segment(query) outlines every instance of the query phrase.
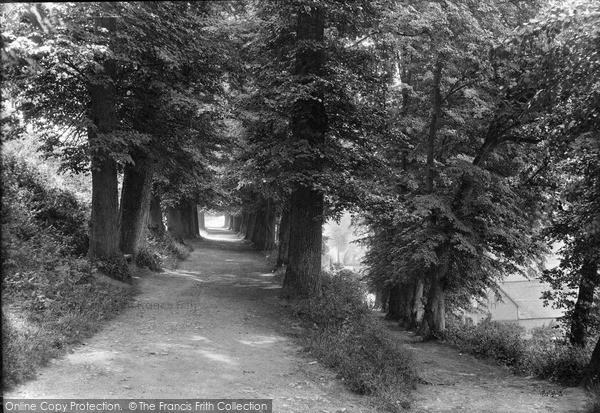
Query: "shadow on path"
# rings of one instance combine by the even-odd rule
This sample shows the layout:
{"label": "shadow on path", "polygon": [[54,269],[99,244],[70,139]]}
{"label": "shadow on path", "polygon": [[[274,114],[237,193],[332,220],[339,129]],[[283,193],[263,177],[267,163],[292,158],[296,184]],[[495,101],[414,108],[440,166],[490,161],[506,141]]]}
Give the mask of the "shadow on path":
{"label": "shadow on path", "polygon": [[177,268],[160,273],[142,272],[136,282],[139,293],[129,307],[101,331],[66,357],[52,361],[34,380],[17,387],[3,396],[30,398],[265,398],[274,399],[274,412],[371,412],[365,400],[347,391],[335,375],[304,355],[301,348],[289,338],[289,333],[298,329],[286,316],[285,303],[278,299],[279,286],[274,283],[269,263],[245,241],[227,230],[211,228],[204,232],[205,239],[190,241],[194,249],[189,258]]}

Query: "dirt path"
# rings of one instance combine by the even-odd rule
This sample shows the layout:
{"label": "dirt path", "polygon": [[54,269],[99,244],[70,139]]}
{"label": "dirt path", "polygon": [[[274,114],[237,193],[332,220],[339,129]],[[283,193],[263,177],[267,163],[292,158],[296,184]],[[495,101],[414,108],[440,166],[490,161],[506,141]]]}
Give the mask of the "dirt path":
{"label": "dirt path", "polygon": [[[288,337],[296,326],[281,315],[283,308],[277,297],[279,287],[275,285],[264,258],[226,231],[212,230],[211,236],[218,239],[196,243],[194,253],[177,269],[158,274],[148,273],[136,281],[140,293],[132,305],[103,330],[64,358],[52,361],[34,380],[5,393],[4,397],[37,398],[273,398],[273,412],[372,412],[366,400],[347,391],[335,375],[301,353],[301,348]],[[415,393],[414,412],[581,412],[585,402],[583,392],[578,389],[564,389],[542,382],[516,377],[499,367],[488,365],[472,357],[438,344],[420,342],[408,333],[398,330],[392,322],[390,327],[402,342],[415,350],[419,370],[425,384],[420,384]]]}
{"label": "dirt path", "polygon": [[413,334],[401,329],[393,322],[385,322],[397,338],[414,352],[417,362],[422,383],[417,387],[413,409],[416,412],[462,412],[467,413],[496,412],[500,413],[535,412],[543,413],[558,412],[585,412],[586,399],[584,391],[580,388],[567,388],[535,379],[515,376],[506,368],[486,363],[470,355],[461,353],[457,350],[436,342],[424,342]]}
{"label": "dirt path", "polygon": [[273,412],[371,412],[365,400],[347,391],[333,374],[301,354],[301,349],[285,334],[295,327],[281,315],[282,307],[277,295],[279,287],[271,282],[273,277],[263,257],[251,249],[228,232],[213,230],[210,235],[224,240],[198,242],[190,257],[178,269],[155,274],[149,273],[137,280],[137,286],[141,291],[132,305],[103,330],[62,359],[53,360],[34,380],[5,393],[5,397],[38,398],[273,398]]}

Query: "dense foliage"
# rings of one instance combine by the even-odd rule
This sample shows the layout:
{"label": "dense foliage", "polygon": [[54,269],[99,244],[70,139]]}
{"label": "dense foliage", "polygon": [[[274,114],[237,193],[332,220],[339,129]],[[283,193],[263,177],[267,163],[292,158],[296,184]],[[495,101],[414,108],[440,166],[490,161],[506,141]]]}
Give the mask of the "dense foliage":
{"label": "dense foliage", "polygon": [[531,338],[524,338],[524,329],[517,325],[499,323],[487,319],[475,327],[451,323],[445,335],[445,341],[463,351],[487,359],[496,361],[511,368],[516,373],[530,375],[571,386],[577,386],[582,382],[585,370],[591,355],[591,349],[585,350],[567,343],[555,337],[556,332],[549,328],[539,328],[532,331]]}
{"label": "dense foliage", "polygon": [[[124,254],[133,254],[136,264],[158,270],[166,254],[188,255],[184,238],[197,237],[203,225],[197,208],[227,211],[227,227],[244,234],[259,250],[278,250],[277,265],[285,267],[284,298],[324,296],[334,305],[336,289],[321,277],[322,225],[327,217],[339,218],[345,209],[354,212],[366,229],[366,279],[390,315],[432,337],[443,337],[448,315],[482,299],[508,274],[540,272],[546,252],[558,246],[561,265],[542,274],[552,288],[544,298],[565,309],[569,341],[588,358],[599,320],[600,216],[600,6],[594,0],[558,1],[360,1],[298,0],[291,2],[146,2],[14,4],[2,10],[3,137],[13,140],[34,130],[46,155],[58,157],[70,171],[90,171],[92,197],[84,207],[68,193],[42,185],[29,169],[8,158],[3,224],[9,237],[4,264],[14,278],[29,266],[61,268],[62,262],[86,254],[91,263],[127,277]],[[352,352],[364,345],[348,339],[348,332],[326,314],[350,311],[376,353],[390,344],[375,334],[347,291],[350,308],[328,309],[321,300],[308,310],[323,318],[327,336]],[[495,324],[484,336],[495,342],[491,349],[508,364],[521,365],[525,349]],[[587,382],[599,381],[600,341],[585,375]],[[369,393],[370,385],[357,383],[355,389]],[[21,252],[13,246],[20,242],[29,247]],[[485,341],[472,330],[474,341]]]}
{"label": "dense foliage", "polygon": [[87,251],[86,225],[89,210],[69,192],[54,187],[34,167],[22,160],[4,154],[2,164],[2,338],[3,384],[5,388],[33,376],[38,366],[47,362],[49,358],[64,353],[69,347],[94,333],[98,328],[100,322],[111,317],[126,305],[131,295],[128,290],[102,283],[92,276],[92,266],[82,257]]}

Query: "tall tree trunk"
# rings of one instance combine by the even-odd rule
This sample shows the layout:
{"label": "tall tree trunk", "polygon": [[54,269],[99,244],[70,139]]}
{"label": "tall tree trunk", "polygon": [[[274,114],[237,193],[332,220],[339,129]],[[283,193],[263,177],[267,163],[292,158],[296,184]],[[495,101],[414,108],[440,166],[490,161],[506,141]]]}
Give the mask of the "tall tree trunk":
{"label": "tall tree trunk", "polygon": [[307,188],[303,188],[293,192],[291,206],[291,221],[289,245],[289,259],[282,290],[282,297],[287,298],[296,298],[321,296],[321,252],[322,242],[323,208],[324,197],[322,193]]}
{"label": "tall tree trunk", "polygon": [[229,229],[231,221],[231,215],[227,214],[226,214],[224,218],[224,228]]}
{"label": "tall tree trunk", "polygon": [[200,235],[200,230],[198,212],[198,207],[193,202],[191,205],[191,214],[193,221],[193,225],[194,237],[199,237]]}
{"label": "tall tree trunk", "polygon": [[250,214],[246,211],[245,210],[242,214],[242,221],[240,229],[240,234],[244,236],[245,237],[248,231],[248,229]]}
{"label": "tall tree trunk", "polygon": [[197,229],[195,216],[196,214],[194,210],[196,205],[189,201],[187,201],[182,204],[183,211],[182,209],[182,214],[184,218],[185,230],[186,237],[195,237],[197,233],[196,232]]}
{"label": "tall tree trunk", "polygon": [[128,254],[137,254],[141,243],[144,239],[147,226],[152,189],[152,163],[146,156],[139,151],[135,151],[131,156],[135,164],[127,164],[124,169],[124,176],[121,194],[120,219],[120,248],[123,253]]}
{"label": "tall tree trunk", "polygon": [[245,238],[247,240],[251,240],[253,236],[255,230],[255,226],[257,219],[257,214],[258,213],[254,212],[249,213],[247,228]]}
{"label": "tall tree trunk", "polygon": [[271,204],[268,209],[267,220],[267,227],[265,231],[266,232],[265,249],[267,251],[273,251],[276,246],[276,234],[277,218],[276,209]]}
{"label": "tall tree trunk", "polygon": [[276,215],[275,214],[275,208],[272,207],[270,199],[262,203],[262,206],[257,213],[257,217],[255,225],[254,233],[252,237],[252,241],[257,249],[262,250],[269,251],[273,249],[275,236],[274,232]]}
{"label": "tall tree trunk", "polygon": [[282,217],[280,222],[279,231],[279,239],[278,256],[276,264],[276,268],[279,268],[283,266],[288,264],[289,251],[290,229],[290,213],[289,208],[285,208],[282,212]]}
{"label": "tall tree trunk", "polygon": [[[441,265],[433,265],[429,270],[429,287],[425,309],[424,317],[430,333],[434,338],[445,330],[445,292],[444,288],[446,275],[443,271],[446,267],[442,262],[438,253],[438,260],[440,260]],[[442,104],[441,87],[441,83],[443,64],[439,56],[435,64],[433,75],[432,105],[429,128],[427,146],[426,190],[428,194],[433,192],[434,169],[434,159],[435,141]],[[437,222],[432,212],[430,219],[430,225],[435,226]]]}
{"label": "tall tree trunk", "polygon": [[397,321],[400,320],[402,313],[401,297],[400,284],[394,284],[389,290],[388,298],[387,313],[386,318]]}
{"label": "tall tree trunk", "polygon": [[445,302],[445,292],[446,276],[449,265],[449,257],[446,251],[437,254],[440,263],[432,268],[432,275],[430,279],[425,308],[424,317],[426,324],[428,335],[433,338],[437,338],[441,336],[445,330],[446,323],[445,320],[446,311]]}
{"label": "tall tree trunk", "polygon": [[[119,249],[119,224],[117,162],[109,156],[110,149],[103,146],[101,135],[111,134],[117,127],[115,100],[115,88],[113,80],[116,72],[116,66],[114,60],[105,60],[104,67],[106,78],[96,83],[90,83],[89,87],[90,103],[89,111],[93,126],[88,128],[88,142],[92,152],[91,158],[92,191],[91,214],[89,225],[89,243],[88,258],[92,260],[114,258],[122,255]],[[102,20],[98,24],[103,25]]]}
{"label": "tall tree trunk", "polygon": [[255,247],[259,250],[264,250],[265,245],[266,235],[265,230],[267,226],[267,203],[262,200],[260,206],[256,212],[256,218],[253,232],[251,237],[251,241],[253,242]]}
{"label": "tall tree trunk", "polygon": [[242,216],[241,215],[237,215],[233,217],[233,226],[232,230],[237,233],[239,233],[241,229],[242,220]]}
{"label": "tall tree trunk", "polygon": [[571,344],[581,347],[585,347],[589,335],[588,330],[592,325],[593,315],[591,314],[594,302],[594,293],[595,289],[598,284],[598,266],[596,262],[587,259],[583,264],[580,271],[581,275],[577,300],[572,315],[570,333],[569,337]]}
{"label": "tall tree trunk", "polygon": [[166,229],[164,225],[161,207],[160,204],[160,197],[157,195],[153,195],[150,202],[149,219],[149,223],[148,227],[154,232],[160,235],[165,233]]}
{"label": "tall tree trunk", "polygon": [[424,286],[422,280],[417,280],[414,286],[414,292],[412,296],[411,303],[411,308],[410,323],[409,327],[412,329],[418,329],[421,325],[424,313],[424,308],[422,303]]}
{"label": "tall tree trunk", "polygon": [[412,310],[412,305],[413,299],[415,292],[415,286],[411,283],[403,283],[401,289],[402,287],[402,315],[401,320],[405,326],[411,326]]}
{"label": "tall tree trunk", "polygon": [[179,204],[173,206],[168,206],[166,209],[168,232],[178,241],[182,242],[185,235],[185,228],[183,220],[181,208]]}
{"label": "tall tree trunk", "polygon": [[600,384],[600,337],[599,337],[594,349],[589,363],[584,374],[583,384],[585,388],[590,389],[596,389],[597,391]]}
{"label": "tall tree trunk", "polygon": [[380,290],[381,312],[386,313],[388,312],[389,296],[390,292],[390,288],[389,287],[385,287]]}
{"label": "tall tree trunk", "polygon": [[[293,190],[291,198],[291,219],[289,253],[289,263],[287,267],[282,290],[282,297],[292,298],[321,296],[321,258],[324,197],[323,193],[304,186],[299,186]],[[325,61],[323,46],[324,40],[325,16],[324,10],[317,5],[309,8],[300,7],[297,14],[297,23],[296,40],[297,44],[294,74],[300,79],[300,83],[307,84],[313,81],[315,77],[321,76]],[[299,99],[295,102],[292,111],[292,134],[296,142],[305,143],[312,148],[318,148],[323,145],[328,124],[324,101],[324,94],[320,91],[315,91],[311,97]],[[323,161],[319,158],[297,160],[295,166],[302,170],[321,170]]]}
{"label": "tall tree trunk", "polygon": [[443,279],[435,277],[431,281],[427,296],[427,302],[425,306],[425,312],[424,317],[427,324],[429,335],[436,337],[445,330],[445,297]]}

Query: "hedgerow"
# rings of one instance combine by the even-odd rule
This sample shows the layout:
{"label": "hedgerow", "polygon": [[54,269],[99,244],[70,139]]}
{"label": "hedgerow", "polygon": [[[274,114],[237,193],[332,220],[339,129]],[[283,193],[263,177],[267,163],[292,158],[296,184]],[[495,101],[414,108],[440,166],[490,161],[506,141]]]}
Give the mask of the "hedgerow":
{"label": "hedgerow", "polygon": [[373,396],[373,401],[381,411],[397,412],[408,408],[410,404],[410,394],[416,383],[416,375],[411,353],[396,342],[386,328],[372,314],[363,299],[364,287],[357,281],[344,276],[324,274],[323,293],[321,298],[300,301],[295,304],[295,314],[305,322],[308,333],[303,339],[308,350],[325,365],[334,369],[350,389],[359,394]]}
{"label": "hedgerow", "polygon": [[591,350],[569,345],[567,341],[547,333],[547,329],[540,329],[534,330],[531,338],[524,338],[524,328],[514,324],[508,324],[492,321],[488,318],[475,326],[465,325],[458,323],[449,323],[444,338],[446,342],[463,351],[480,357],[497,361],[511,368],[512,372],[530,375],[567,385],[574,386],[580,384],[583,378],[583,373],[591,357]]}

